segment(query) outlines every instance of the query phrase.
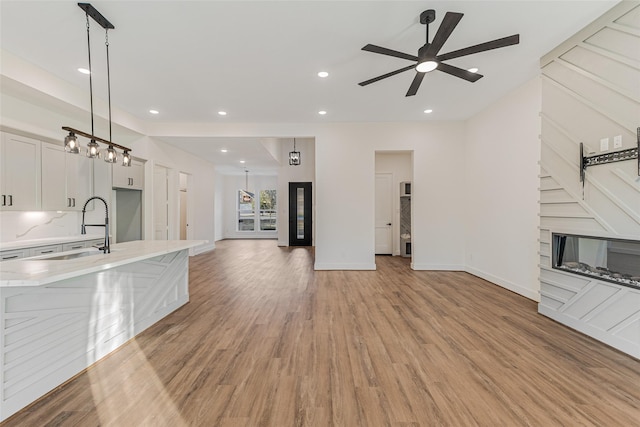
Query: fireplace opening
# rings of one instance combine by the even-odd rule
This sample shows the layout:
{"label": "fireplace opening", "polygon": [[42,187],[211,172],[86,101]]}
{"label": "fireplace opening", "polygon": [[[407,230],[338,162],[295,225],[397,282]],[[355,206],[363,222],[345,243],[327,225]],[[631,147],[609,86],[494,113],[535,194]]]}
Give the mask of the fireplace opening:
{"label": "fireplace opening", "polygon": [[640,288],[640,241],[625,240],[565,234],[552,233],[553,268],[618,284],[635,288]]}

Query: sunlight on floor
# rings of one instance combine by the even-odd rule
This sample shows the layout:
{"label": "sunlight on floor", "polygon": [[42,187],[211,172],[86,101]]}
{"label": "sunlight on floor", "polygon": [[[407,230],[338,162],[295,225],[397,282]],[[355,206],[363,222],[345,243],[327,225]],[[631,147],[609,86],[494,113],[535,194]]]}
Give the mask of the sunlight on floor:
{"label": "sunlight on floor", "polygon": [[135,339],[126,344],[131,348],[126,349],[131,355],[126,365],[119,367],[119,374],[114,377],[107,364],[99,364],[95,365],[87,371],[90,381],[92,395],[97,414],[102,425],[168,425],[178,427],[188,426],[172,399],[166,391],[165,386],[159,378],[154,368],[147,359]]}

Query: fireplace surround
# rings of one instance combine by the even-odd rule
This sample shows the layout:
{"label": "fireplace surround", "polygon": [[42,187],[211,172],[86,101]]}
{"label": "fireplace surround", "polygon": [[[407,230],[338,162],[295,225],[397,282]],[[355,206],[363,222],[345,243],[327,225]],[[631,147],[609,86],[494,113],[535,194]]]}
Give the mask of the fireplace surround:
{"label": "fireplace surround", "polygon": [[552,268],[575,274],[634,288],[640,290],[640,241],[556,233],[552,233],[552,251],[553,259]]}

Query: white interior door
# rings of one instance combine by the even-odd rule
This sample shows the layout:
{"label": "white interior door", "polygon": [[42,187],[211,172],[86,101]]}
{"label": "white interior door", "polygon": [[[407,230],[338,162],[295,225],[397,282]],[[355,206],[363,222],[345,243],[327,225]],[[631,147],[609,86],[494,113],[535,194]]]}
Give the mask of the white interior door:
{"label": "white interior door", "polygon": [[154,240],[168,240],[169,232],[169,225],[168,221],[169,217],[168,212],[168,169],[162,166],[154,165],[153,200],[154,228]]}
{"label": "white interior door", "polygon": [[389,173],[376,173],[375,180],[375,254],[392,254],[393,247],[392,242],[392,220],[393,210],[392,206],[393,186],[393,176]]}

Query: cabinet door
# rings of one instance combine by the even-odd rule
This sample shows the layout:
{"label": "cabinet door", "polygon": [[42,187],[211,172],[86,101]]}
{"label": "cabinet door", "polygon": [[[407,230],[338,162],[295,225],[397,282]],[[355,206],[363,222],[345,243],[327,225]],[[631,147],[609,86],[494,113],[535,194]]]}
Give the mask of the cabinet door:
{"label": "cabinet door", "polygon": [[131,179],[129,175],[129,169],[133,168],[133,166],[129,167],[125,167],[118,163],[112,165],[112,186],[120,188],[130,188]]}
{"label": "cabinet door", "polygon": [[29,249],[18,249],[14,250],[0,251],[0,261],[8,261],[18,259],[25,258],[29,256]]}
{"label": "cabinet door", "polygon": [[40,180],[40,141],[35,140],[2,132],[0,146],[0,164],[1,168],[0,175],[0,186],[2,190],[0,204],[0,210],[15,210],[20,211],[39,210],[41,206],[40,201],[41,197]]}
{"label": "cabinet door", "polygon": [[62,251],[62,245],[50,245],[48,246],[38,247],[30,249],[30,256],[36,256],[49,254],[53,253],[57,253]]}
{"label": "cabinet door", "polygon": [[131,179],[131,184],[129,188],[142,190],[144,182],[144,164],[141,162],[132,159],[132,166],[127,169],[131,169],[129,174]]}
{"label": "cabinet door", "polygon": [[126,167],[119,164],[114,164],[112,170],[112,181],[113,187],[122,188],[142,190],[144,182],[144,163],[133,159],[130,167]]}
{"label": "cabinet door", "polygon": [[[67,198],[71,200],[68,210],[81,211],[86,201],[91,197],[93,189],[93,163],[101,160],[94,160],[82,155],[70,155],[66,155],[66,178]],[[88,205],[87,210],[90,210]]]}
{"label": "cabinet door", "polygon": [[46,211],[70,210],[71,205],[71,200],[67,197],[65,171],[65,157],[67,157],[63,147],[46,143],[42,145],[42,159],[45,159],[42,163],[42,209]]}

